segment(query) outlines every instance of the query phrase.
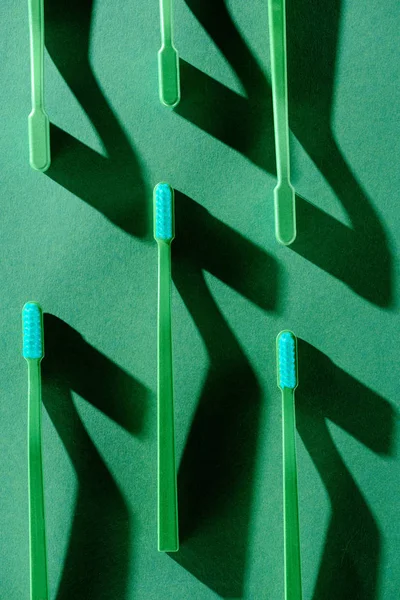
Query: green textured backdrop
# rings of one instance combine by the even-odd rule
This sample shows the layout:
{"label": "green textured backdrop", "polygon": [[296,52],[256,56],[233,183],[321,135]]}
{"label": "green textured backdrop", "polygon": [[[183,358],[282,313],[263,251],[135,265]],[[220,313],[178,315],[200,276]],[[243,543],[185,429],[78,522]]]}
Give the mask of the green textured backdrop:
{"label": "green textured backdrop", "polygon": [[[0,11],[0,89],[1,121],[0,148],[1,353],[0,386],[0,598],[10,600],[29,598],[26,432],[27,369],[22,358],[20,312],[25,300],[39,300],[45,312],[46,359],[43,364],[45,490],[51,600],[213,600],[217,598],[283,599],[283,563],[280,400],[275,375],[275,335],[286,327],[299,335],[298,450],[304,600],[398,600],[400,554],[398,426],[399,370],[398,272],[400,161],[400,6],[398,1],[287,0],[290,106],[293,149],[293,179],[298,195],[298,240],[291,249],[276,245],[273,214],[274,160],[266,0],[175,0],[176,43],[181,56],[182,104],[172,112],[158,102],[157,53],[160,44],[158,0],[46,0],[46,107],[51,120],[52,168],[44,175],[31,170],[28,163],[27,117],[30,110],[29,47],[27,1],[2,0]],[[177,236],[173,246],[176,419],[182,549],[173,557],[156,551],[156,245],[150,233],[152,187],[162,179],[177,188]]]}

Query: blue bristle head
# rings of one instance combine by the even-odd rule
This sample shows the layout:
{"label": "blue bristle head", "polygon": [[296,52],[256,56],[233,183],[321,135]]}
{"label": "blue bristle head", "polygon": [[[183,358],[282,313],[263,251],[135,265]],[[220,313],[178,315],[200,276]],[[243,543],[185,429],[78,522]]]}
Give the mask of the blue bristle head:
{"label": "blue bristle head", "polygon": [[154,204],[155,218],[155,230],[154,234],[156,239],[168,242],[172,240],[174,236],[174,222],[173,191],[170,185],[164,183],[160,183],[155,188],[154,194],[155,200]]}
{"label": "blue bristle head", "polygon": [[279,387],[284,388],[294,389],[297,384],[296,350],[296,342],[295,337],[291,332],[285,331],[279,335],[278,343],[279,363]]}
{"label": "blue bristle head", "polygon": [[43,344],[42,321],[42,311],[39,305],[33,302],[29,302],[24,305],[22,312],[23,336],[23,357],[29,359],[38,359],[43,357]]}

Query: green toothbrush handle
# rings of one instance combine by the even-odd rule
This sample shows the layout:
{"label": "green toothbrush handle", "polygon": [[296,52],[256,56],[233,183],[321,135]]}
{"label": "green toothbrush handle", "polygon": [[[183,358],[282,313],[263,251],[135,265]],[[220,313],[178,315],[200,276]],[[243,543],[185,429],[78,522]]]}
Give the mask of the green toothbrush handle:
{"label": "green toothbrush handle", "polygon": [[27,359],[29,383],[28,398],[28,457],[29,479],[29,504],[30,526],[30,567],[31,589],[31,600],[48,600],[47,561],[45,535],[44,501],[43,486],[42,457],[41,428],[41,388],[40,359]]}
{"label": "green toothbrush handle", "polygon": [[295,437],[296,433],[295,424],[294,390],[286,388],[282,389],[283,415],[283,448],[284,482],[284,526],[285,548],[285,600],[302,600],[299,526],[297,480],[296,447]]}
{"label": "green toothbrush handle", "polygon": [[161,28],[162,46],[158,54],[159,82],[159,93],[161,102],[166,106],[173,107],[179,103],[180,99],[179,55],[173,43],[172,3],[172,0],[160,0]]}
{"label": "green toothbrush handle", "polygon": [[31,77],[32,99],[32,111],[29,116],[28,120],[30,153],[30,164],[35,170],[46,171],[50,164],[50,129],[49,120],[44,108],[44,22],[44,5],[43,0],[29,0],[30,51],[31,55]]}
{"label": "green toothbrush handle", "polygon": [[275,141],[276,145],[278,177],[279,181],[290,178],[289,147],[288,108],[287,75],[286,54],[286,31],[285,0],[269,0],[270,39],[271,55],[272,87],[273,94],[274,116],[276,139]]}
{"label": "green toothbrush handle", "polygon": [[172,0],[160,0],[161,21],[161,25],[162,45],[172,45]]}
{"label": "green toothbrush handle", "polygon": [[274,192],[275,199],[276,233],[278,240],[285,245],[292,243],[296,236],[295,203],[295,193],[290,181],[290,160],[289,137],[288,109],[287,71],[286,48],[286,15],[285,0],[269,0],[269,13],[271,60],[272,84],[274,115],[274,125],[278,184]]}
{"label": "green toothbrush handle", "polygon": [[179,549],[178,530],[177,488],[175,454],[174,420],[173,383],[172,352],[171,316],[171,246],[168,242],[158,241],[159,261],[159,286],[158,309],[158,521],[159,525],[158,538],[158,551],[173,552]]}

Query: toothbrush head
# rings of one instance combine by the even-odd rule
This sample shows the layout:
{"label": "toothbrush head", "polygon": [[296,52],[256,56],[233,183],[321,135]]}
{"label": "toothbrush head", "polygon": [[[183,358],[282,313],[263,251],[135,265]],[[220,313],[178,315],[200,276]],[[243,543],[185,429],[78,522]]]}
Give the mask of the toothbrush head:
{"label": "toothbrush head", "polygon": [[172,241],[175,235],[174,226],[174,193],[172,187],[166,183],[158,183],[154,190],[154,236],[157,241],[163,241],[169,243]]}
{"label": "toothbrush head", "polygon": [[43,325],[42,310],[38,303],[33,302],[29,302],[24,305],[22,312],[23,338],[23,357],[27,359],[41,359],[44,355],[43,332]]}
{"label": "toothbrush head", "polygon": [[289,331],[283,331],[278,334],[277,341],[278,376],[278,387],[282,389],[286,388],[294,390],[297,386],[298,382],[297,367],[297,340],[295,335]]}

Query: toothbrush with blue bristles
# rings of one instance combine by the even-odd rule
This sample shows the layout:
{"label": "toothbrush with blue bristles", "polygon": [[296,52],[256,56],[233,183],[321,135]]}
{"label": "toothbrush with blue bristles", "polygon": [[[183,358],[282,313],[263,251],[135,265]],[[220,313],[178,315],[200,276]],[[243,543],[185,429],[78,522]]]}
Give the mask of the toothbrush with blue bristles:
{"label": "toothbrush with blue bristles", "polygon": [[173,375],[171,316],[171,243],[174,237],[174,195],[173,190],[167,183],[159,183],[154,190],[154,236],[158,245],[158,355],[157,359],[158,373],[157,392],[158,404],[158,551],[173,552],[179,549],[178,528],[177,486],[175,454],[174,417]]}
{"label": "toothbrush with blue bristles", "polygon": [[299,523],[298,504],[297,474],[296,445],[295,406],[294,400],[295,390],[298,384],[297,353],[297,339],[291,331],[283,331],[277,337],[277,356],[278,386],[281,390],[282,394],[283,424],[283,478],[284,500],[284,537],[285,559],[285,600],[302,600]]}
{"label": "toothbrush with blue bristles", "polygon": [[162,45],[158,55],[159,85],[159,94],[161,102],[165,105],[172,108],[176,106],[180,100],[179,56],[173,42],[173,19],[172,0],[160,0],[160,14]]}
{"label": "toothbrush with blue bristles", "polygon": [[30,600],[48,600],[47,560],[46,547],[44,498],[43,489],[42,445],[41,436],[41,361],[44,355],[42,310],[38,304],[33,302],[29,302],[24,305],[22,312],[23,336],[23,357],[27,360],[28,372],[28,462],[29,496],[30,548]]}

